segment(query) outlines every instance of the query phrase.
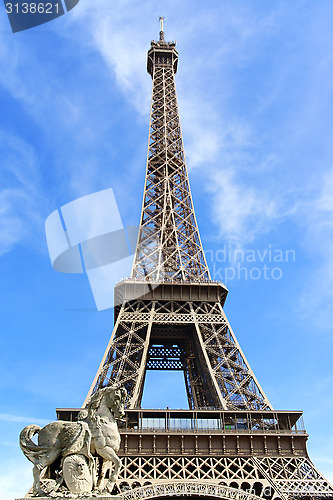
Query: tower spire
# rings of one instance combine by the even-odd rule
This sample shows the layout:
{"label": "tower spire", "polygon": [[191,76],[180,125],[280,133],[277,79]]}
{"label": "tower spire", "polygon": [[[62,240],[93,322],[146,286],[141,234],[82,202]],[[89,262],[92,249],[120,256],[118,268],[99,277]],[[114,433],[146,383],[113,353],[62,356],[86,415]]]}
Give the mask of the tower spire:
{"label": "tower spire", "polygon": [[163,22],[164,18],[160,17],[161,29],[159,42],[153,41],[148,52],[147,69],[153,80],[153,87],[145,185],[139,234],[131,277],[137,279],[159,282],[167,280],[186,281],[210,281],[209,271],[202,246],[194,210],[186,165],[175,84],[175,75],[177,71],[178,55],[175,42],[164,42]]}
{"label": "tower spire", "polygon": [[164,28],[163,24],[165,20],[166,19],[162,16],[159,17],[160,25],[160,31],[159,35],[160,37],[160,41],[163,42],[165,41],[164,34]]}

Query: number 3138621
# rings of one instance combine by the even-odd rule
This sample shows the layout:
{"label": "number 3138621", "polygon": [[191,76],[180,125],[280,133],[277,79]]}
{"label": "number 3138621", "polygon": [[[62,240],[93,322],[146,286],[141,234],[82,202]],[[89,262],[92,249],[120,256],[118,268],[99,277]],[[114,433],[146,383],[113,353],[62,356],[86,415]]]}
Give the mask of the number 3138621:
{"label": "number 3138621", "polygon": [[8,15],[13,13],[20,14],[33,14],[37,13],[42,14],[59,14],[59,3],[54,4],[50,3],[22,3],[21,5],[17,3],[6,3],[6,11]]}

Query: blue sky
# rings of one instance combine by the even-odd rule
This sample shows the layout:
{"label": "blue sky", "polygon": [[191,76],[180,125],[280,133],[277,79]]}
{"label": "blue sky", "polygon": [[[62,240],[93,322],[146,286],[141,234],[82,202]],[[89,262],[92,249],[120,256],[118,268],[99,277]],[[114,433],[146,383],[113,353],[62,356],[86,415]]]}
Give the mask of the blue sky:
{"label": "blue sky", "polygon": [[[151,80],[146,71],[146,53],[152,39],[158,38],[158,15],[165,15],[166,39],[175,40],[181,57],[176,82],[192,192],[201,234],[213,277],[225,280],[230,291],[225,310],[246,355],[267,396],[276,409],[302,409],[309,437],[308,446],[314,464],[333,482],[332,366],[333,230],[333,143],[332,139],[333,5],[331,0],[314,1],[181,1],[83,0],[70,13],[40,27],[13,35],[3,8],[0,12],[0,253],[1,323],[0,494],[4,500],[23,495],[32,483],[31,467],[17,445],[19,431],[28,423],[47,423],[55,418],[55,407],[77,407],[83,403],[112,330],[112,310],[97,312],[86,276],[55,273],[50,264],[44,233],[44,220],[57,208],[81,196],[112,187],[125,225],[138,224],[142,198],[147,144]],[[164,379],[163,400],[155,380],[149,375],[144,398],[144,406],[185,406],[183,383],[175,395],[173,378]],[[229,249],[239,260],[224,262],[223,251]]]}

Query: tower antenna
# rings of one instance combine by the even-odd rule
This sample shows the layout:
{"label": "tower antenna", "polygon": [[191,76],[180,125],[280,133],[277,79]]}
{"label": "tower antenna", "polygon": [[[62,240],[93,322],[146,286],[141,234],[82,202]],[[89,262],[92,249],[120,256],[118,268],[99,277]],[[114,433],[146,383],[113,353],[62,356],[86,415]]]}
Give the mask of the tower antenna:
{"label": "tower antenna", "polygon": [[165,41],[164,36],[164,28],[163,24],[165,20],[166,19],[162,16],[159,17],[160,25],[160,41]]}

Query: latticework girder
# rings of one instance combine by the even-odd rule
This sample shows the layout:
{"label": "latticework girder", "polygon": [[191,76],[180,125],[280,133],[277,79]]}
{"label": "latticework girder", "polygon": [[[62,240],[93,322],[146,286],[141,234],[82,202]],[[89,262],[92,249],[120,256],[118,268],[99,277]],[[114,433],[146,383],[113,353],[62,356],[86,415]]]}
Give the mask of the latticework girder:
{"label": "latticework girder", "polygon": [[234,488],[234,494],[242,490],[261,498],[267,499],[272,498],[281,500],[294,499],[333,499],[333,488],[316,469],[308,458],[295,458],[225,457],[182,456],[169,456],[165,457],[160,456],[152,457],[138,456],[130,457],[124,456],[123,461],[124,466],[119,480],[120,486],[139,487],[145,485],[163,484],[172,481],[193,481],[194,483],[205,484],[205,481],[215,484]]}
{"label": "latticework girder", "polygon": [[123,304],[119,313],[109,348],[95,382],[94,390],[114,382],[124,385],[127,389],[129,397],[129,407],[135,407],[140,404],[146,369],[183,369],[190,408],[212,407],[230,409],[265,410],[271,407],[247,361],[235,337],[219,302],[165,301],[149,301],[138,299]]}
{"label": "latticework girder", "polygon": [[180,281],[191,280],[208,281],[210,276],[201,243],[195,216],[189,184],[180,125],[172,59],[176,52],[172,46],[168,51],[168,45],[164,44],[164,58],[159,57],[154,53],[150,56],[154,58],[152,73],[153,85],[148,152],[145,186],[140,227],[136,252],[132,272],[132,278],[155,280],[171,279]]}

